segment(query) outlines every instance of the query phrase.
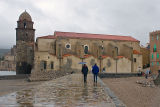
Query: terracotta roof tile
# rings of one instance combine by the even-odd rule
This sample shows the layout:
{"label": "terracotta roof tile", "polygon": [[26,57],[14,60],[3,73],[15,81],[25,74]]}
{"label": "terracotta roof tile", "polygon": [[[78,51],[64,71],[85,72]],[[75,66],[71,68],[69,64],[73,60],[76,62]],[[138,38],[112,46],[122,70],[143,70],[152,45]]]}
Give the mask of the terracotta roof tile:
{"label": "terracotta roof tile", "polygon": [[63,57],[73,56],[71,54],[64,54]]}
{"label": "terracotta roof tile", "polygon": [[123,58],[125,57],[123,56],[117,56],[118,59]]}
{"label": "terracotta roof tile", "polygon": [[88,58],[89,57],[93,55],[84,55],[84,58]]}
{"label": "terracotta roof tile", "polygon": [[133,50],[133,54],[140,54],[142,53],[136,50]]}
{"label": "terracotta roof tile", "polygon": [[57,38],[53,35],[49,35],[47,36],[43,36],[37,38],[49,39],[53,39]]}
{"label": "terracotta roof tile", "polygon": [[108,56],[102,55],[102,58],[106,58],[110,56]]}
{"label": "terracotta roof tile", "polygon": [[63,32],[55,31],[55,36],[58,37],[62,37],[77,38],[81,38],[96,39],[109,40],[113,40],[128,41],[138,42],[140,41],[130,36],[125,36],[111,35],[100,34],[96,34],[82,33],[68,32]]}

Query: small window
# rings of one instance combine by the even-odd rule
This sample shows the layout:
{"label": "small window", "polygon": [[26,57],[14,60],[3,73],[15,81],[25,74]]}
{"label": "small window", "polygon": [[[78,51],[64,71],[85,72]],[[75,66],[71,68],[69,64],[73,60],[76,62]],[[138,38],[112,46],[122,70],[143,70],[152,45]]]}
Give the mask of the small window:
{"label": "small window", "polygon": [[136,58],[134,58],[134,62],[136,62]]}
{"label": "small window", "polygon": [[104,50],[103,44],[101,47],[102,50]]}
{"label": "small window", "polygon": [[153,60],[154,56],[152,53],[152,58]]}
{"label": "small window", "polygon": [[157,52],[157,59],[159,59],[159,54]]}
{"label": "small window", "polygon": [[154,66],[154,63],[152,61],[152,66]]}
{"label": "small window", "polygon": [[152,39],[153,41],[153,37],[152,35]]}
{"label": "small window", "polygon": [[84,53],[87,54],[88,54],[88,46],[86,44],[84,47]]}
{"label": "small window", "polygon": [[50,58],[48,55],[48,60]]}
{"label": "small window", "polygon": [[156,52],[157,51],[156,44],[154,44],[153,52]]}
{"label": "small window", "polygon": [[158,67],[159,66],[159,62],[157,62]]}
{"label": "small window", "polygon": [[54,64],[55,63],[51,62],[51,69],[54,69]]}
{"label": "small window", "polygon": [[66,46],[64,46],[68,49],[71,49],[71,45],[70,44],[66,44]]}
{"label": "small window", "polygon": [[157,41],[159,37],[157,34]]}

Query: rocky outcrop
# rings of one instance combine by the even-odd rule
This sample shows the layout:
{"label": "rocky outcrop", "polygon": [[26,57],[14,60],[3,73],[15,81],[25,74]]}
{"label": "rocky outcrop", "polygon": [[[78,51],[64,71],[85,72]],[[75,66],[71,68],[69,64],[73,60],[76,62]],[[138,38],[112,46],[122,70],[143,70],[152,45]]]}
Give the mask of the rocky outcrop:
{"label": "rocky outcrop", "polygon": [[160,85],[160,72],[159,75],[157,77],[154,81],[155,85]]}

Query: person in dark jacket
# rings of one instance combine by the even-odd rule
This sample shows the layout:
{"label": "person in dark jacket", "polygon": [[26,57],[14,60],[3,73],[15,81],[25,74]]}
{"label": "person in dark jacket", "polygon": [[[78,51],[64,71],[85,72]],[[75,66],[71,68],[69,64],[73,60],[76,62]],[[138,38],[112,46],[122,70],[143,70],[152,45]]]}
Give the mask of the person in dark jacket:
{"label": "person in dark jacket", "polygon": [[84,82],[87,82],[87,80],[88,68],[86,64],[84,64],[82,68],[82,73],[84,76]]}
{"label": "person in dark jacket", "polygon": [[94,82],[97,82],[97,77],[99,72],[99,68],[96,63],[92,68],[92,72],[94,76]]}

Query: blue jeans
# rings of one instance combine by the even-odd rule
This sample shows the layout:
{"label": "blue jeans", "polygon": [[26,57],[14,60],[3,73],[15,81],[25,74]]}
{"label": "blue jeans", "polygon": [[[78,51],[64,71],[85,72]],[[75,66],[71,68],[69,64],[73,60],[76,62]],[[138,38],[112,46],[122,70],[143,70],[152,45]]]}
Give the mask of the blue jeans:
{"label": "blue jeans", "polygon": [[97,82],[97,78],[98,74],[94,74],[94,82]]}

